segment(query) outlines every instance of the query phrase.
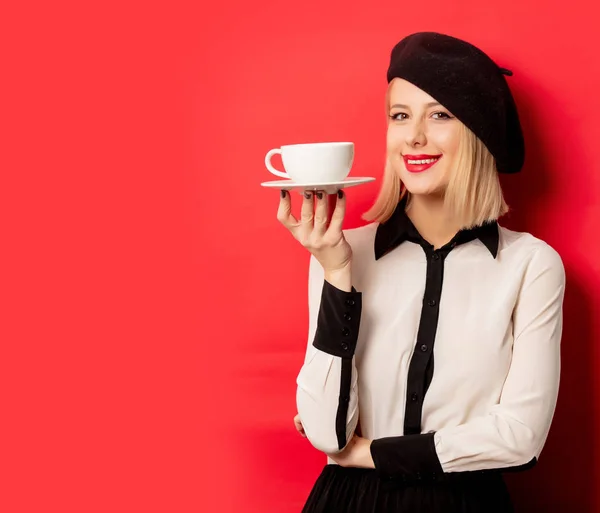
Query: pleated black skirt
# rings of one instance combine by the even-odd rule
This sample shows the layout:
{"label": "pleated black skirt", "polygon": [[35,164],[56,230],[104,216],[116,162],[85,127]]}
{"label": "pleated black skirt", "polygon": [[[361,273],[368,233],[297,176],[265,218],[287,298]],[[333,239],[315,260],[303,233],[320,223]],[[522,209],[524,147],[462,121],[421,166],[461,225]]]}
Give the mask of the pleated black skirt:
{"label": "pleated black skirt", "polygon": [[514,511],[506,485],[501,474],[497,473],[480,474],[472,473],[447,474],[435,480],[422,480],[410,482],[394,480],[381,480],[374,469],[346,468],[333,464],[329,464],[324,467],[313,487],[301,513],[513,513]]}

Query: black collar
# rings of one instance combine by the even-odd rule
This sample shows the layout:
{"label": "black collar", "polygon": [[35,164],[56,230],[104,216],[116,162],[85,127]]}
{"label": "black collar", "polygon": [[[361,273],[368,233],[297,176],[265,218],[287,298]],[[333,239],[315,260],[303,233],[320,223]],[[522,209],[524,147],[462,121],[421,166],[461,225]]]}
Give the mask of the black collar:
{"label": "black collar", "polygon": [[[398,204],[392,216],[385,222],[378,225],[376,233],[374,247],[376,260],[395,248],[405,241],[410,241],[420,244],[427,252],[433,250],[433,246],[423,239],[405,212],[406,200],[406,195]],[[487,248],[493,257],[497,256],[499,244],[499,232],[498,223],[493,221],[474,228],[461,230],[446,244],[440,249],[449,251],[457,245],[465,243],[478,238]]]}

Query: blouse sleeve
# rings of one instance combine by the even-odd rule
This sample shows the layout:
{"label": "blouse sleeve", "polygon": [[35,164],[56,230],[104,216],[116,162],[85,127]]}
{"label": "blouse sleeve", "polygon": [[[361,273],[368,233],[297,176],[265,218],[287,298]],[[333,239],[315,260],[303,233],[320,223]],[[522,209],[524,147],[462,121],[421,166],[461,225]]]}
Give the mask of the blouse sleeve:
{"label": "blouse sleeve", "polygon": [[372,442],[371,451],[376,469],[385,477],[408,474],[475,471],[497,469],[515,469],[535,464],[547,437],[554,413],[558,393],[560,368],[560,347],[562,328],[562,308],[565,284],[564,268],[559,255],[548,245],[539,248],[529,264],[513,314],[513,354],[511,364],[499,402],[485,415],[457,426],[446,427],[432,433],[376,439]]}
{"label": "blouse sleeve", "polygon": [[299,415],[308,439],[316,449],[329,454],[339,453],[346,446],[353,434],[358,422],[357,374],[354,355],[356,347],[362,307],[362,294],[353,288],[351,292],[342,291],[324,280],[324,272],[317,260],[311,255],[309,270],[309,317],[308,344],[304,363],[297,377],[297,387],[296,402]]}

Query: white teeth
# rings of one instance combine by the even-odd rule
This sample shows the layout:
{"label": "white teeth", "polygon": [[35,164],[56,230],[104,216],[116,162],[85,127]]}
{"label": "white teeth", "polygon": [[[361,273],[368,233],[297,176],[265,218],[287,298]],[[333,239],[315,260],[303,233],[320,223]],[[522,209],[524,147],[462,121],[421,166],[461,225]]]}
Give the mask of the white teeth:
{"label": "white teeth", "polygon": [[408,159],[408,163],[411,164],[427,164],[432,163],[438,160],[440,158],[435,158],[431,159],[419,160],[414,160]]}

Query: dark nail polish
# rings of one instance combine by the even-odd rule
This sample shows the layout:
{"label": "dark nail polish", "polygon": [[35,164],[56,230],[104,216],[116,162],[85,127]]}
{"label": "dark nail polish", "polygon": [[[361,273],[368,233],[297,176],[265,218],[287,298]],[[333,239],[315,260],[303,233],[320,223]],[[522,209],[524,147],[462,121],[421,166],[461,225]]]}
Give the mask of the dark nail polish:
{"label": "dark nail polish", "polygon": [[311,193],[309,191],[305,191],[304,194],[305,198],[310,199],[311,197]]}
{"label": "dark nail polish", "polygon": [[323,193],[321,192],[317,192],[317,196],[319,200],[323,198]]}
{"label": "dark nail polish", "polygon": [[344,194],[342,190],[340,190],[342,189],[338,190],[338,198],[341,198],[339,199],[343,198]]}
{"label": "dark nail polish", "polygon": [[281,197],[284,198],[286,197],[286,191],[282,189],[280,192],[281,192]]}

